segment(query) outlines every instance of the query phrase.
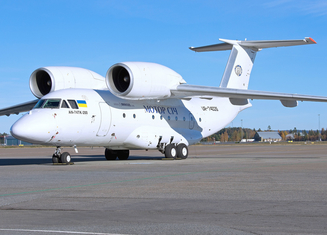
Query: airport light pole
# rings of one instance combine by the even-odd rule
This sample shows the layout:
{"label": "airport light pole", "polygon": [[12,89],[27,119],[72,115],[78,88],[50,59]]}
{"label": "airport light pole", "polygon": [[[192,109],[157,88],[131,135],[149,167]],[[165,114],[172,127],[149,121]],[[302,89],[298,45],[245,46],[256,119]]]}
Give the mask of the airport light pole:
{"label": "airport light pole", "polygon": [[321,141],[321,137],[320,124],[320,114],[318,114],[318,129],[319,137],[319,141]]}
{"label": "airport light pole", "polygon": [[243,119],[241,119],[241,142],[243,138]]}

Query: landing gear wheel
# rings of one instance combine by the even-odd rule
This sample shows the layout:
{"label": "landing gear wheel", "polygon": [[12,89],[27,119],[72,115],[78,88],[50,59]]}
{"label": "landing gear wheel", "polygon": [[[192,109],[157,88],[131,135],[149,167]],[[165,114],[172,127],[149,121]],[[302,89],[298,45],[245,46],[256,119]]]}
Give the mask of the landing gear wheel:
{"label": "landing gear wheel", "polygon": [[174,144],[170,144],[166,146],[165,149],[165,157],[167,158],[171,158],[175,159],[177,155],[177,152]]}
{"label": "landing gear wheel", "polygon": [[106,148],[105,151],[105,156],[106,160],[111,160],[109,161],[116,160],[117,156],[117,152],[113,150],[109,149]]}
{"label": "landing gear wheel", "polygon": [[61,154],[60,158],[62,163],[70,163],[71,159],[71,157],[69,153],[67,152],[65,152]]}
{"label": "landing gear wheel", "polygon": [[59,157],[57,155],[53,154],[52,158],[52,162],[55,163],[61,163],[61,161]]}
{"label": "landing gear wheel", "polygon": [[178,158],[185,159],[188,157],[188,147],[184,144],[179,144],[176,148],[177,156]]}
{"label": "landing gear wheel", "polygon": [[121,160],[127,160],[129,156],[129,150],[117,150],[118,155],[118,159]]}

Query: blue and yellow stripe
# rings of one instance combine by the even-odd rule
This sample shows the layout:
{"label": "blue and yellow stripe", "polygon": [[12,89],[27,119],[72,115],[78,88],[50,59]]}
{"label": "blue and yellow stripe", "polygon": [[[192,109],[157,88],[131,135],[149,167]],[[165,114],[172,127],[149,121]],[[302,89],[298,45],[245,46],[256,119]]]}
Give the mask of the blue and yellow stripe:
{"label": "blue and yellow stripe", "polygon": [[87,108],[87,104],[85,100],[77,100],[78,106],[79,107]]}

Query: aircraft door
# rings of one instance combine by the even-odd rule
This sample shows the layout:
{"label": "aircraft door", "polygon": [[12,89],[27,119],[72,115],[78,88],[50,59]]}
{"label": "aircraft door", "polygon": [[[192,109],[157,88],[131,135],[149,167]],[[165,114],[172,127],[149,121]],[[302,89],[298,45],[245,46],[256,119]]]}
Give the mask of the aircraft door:
{"label": "aircraft door", "polygon": [[189,130],[190,128],[192,131],[193,127],[194,129],[195,121],[194,117],[191,112],[189,115]]}
{"label": "aircraft door", "polygon": [[99,129],[97,133],[97,136],[101,137],[105,137],[109,131],[111,123],[111,113],[110,108],[106,103],[102,102],[99,103],[99,104],[101,116],[100,120],[100,124]]}

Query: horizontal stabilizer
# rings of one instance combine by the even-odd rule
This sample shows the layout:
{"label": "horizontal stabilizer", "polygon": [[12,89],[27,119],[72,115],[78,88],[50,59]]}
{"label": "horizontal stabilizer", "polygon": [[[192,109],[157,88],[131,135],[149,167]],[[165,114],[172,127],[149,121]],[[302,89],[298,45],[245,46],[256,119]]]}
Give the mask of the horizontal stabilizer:
{"label": "horizontal stabilizer", "polygon": [[223,43],[217,44],[199,47],[192,47],[188,48],[196,52],[217,51],[231,50],[233,47],[233,45],[237,45],[237,44],[243,47],[247,47],[257,51],[263,49],[263,48],[282,47],[301,45],[312,44],[316,44],[316,43],[312,38],[308,37],[304,38],[306,39],[296,40],[269,40],[245,41],[233,40],[219,39],[219,40],[225,42]]}

